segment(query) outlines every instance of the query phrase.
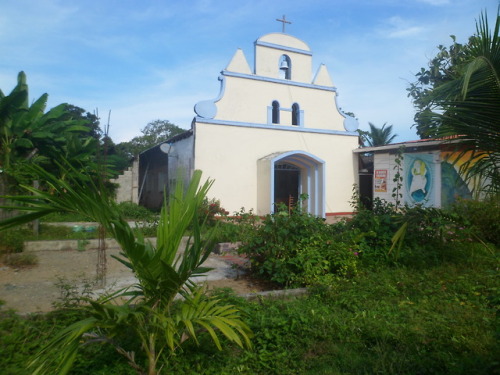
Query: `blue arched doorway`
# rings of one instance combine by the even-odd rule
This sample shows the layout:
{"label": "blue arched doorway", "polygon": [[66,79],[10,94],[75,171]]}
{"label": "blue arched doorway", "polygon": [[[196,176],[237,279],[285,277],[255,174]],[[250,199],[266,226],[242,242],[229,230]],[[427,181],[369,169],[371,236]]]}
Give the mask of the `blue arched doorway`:
{"label": "blue arched doorway", "polygon": [[325,217],[325,174],[324,161],[314,155],[304,151],[287,151],[289,152],[275,153],[259,160],[259,182],[261,194],[259,198],[259,207],[266,202],[268,205],[266,211],[273,212],[277,204],[282,203],[286,204],[291,201],[296,202],[301,194],[306,194],[308,198],[303,201],[303,207],[305,211],[317,216]]}

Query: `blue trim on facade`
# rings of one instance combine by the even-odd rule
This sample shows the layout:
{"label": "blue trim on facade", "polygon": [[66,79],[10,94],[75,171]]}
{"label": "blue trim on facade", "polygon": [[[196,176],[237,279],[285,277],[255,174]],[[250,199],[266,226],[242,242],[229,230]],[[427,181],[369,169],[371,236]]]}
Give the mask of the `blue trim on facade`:
{"label": "blue trim on facade", "polygon": [[214,103],[219,102],[217,101],[221,100],[224,95],[226,86],[226,80],[224,75],[220,75],[217,79],[221,82],[220,87],[219,95],[214,99]]}
{"label": "blue trim on facade", "polygon": [[226,80],[225,76],[221,75],[217,78],[221,82],[218,96],[214,99],[201,101],[195,104],[194,108],[194,112],[199,116],[203,118],[212,119],[216,116],[217,112],[217,108],[215,104],[217,102],[224,96],[226,85]]}
{"label": "blue trim on facade", "polygon": [[264,42],[257,40],[255,43],[256,46],[262,46],[276,49],[291,52],[312,56],[312,52],[306,50],[290,47],[277,44],[274,43]]}
{"label": "blue trim on facade", "polygon": [[[315,187],[315,193],[318,198],[316,199],[315,200],[315,208],[316,212],[319,212],[319,199],[324,200],[324,195],[321,195],[320,197],[320,190],[318,182],[319,176],[319,172],[317,164],[314,170],[315,177],[314,178],[315,182],[316,180]],[[324,182],[323,180],[323,184],[324,186]],[[324,211],[323,209],[323,213],[324,215]]]}
{"label": "blue trim on facade", "polygon": [[279,79],[268,77],[253,75],[244,74],[242,73],[231,72],[224,70],[220,73],[225,76],[232,77],[261,81],[281,84],[299,87],[313,89],[328,91],[337,93],[337,89],[335,87],[331,87],[304,83],[283,79]]}
{"label": "blue trim on facade", "polygon": [[337,98],[339,95],[337,92],[337,96],[334,98],[334,102],[337,110],[344,118],[343,124],[345,129],[351,128],[355,130],[359,129],[359,121],[353,117],[346,114],[340,109],[338,105]]}
{"label": "blue trim on facade", "polygon": [[306,128],[294,125],[275,125],[248,123],[231,121],[208,119],[200,117],[196,117],[196,122],[203,123],[218,125],[233,126],[266,129],[274,130],[291,131],[310,133],[325,134],[335,135],[354,136],[358,136],[358,132],[352,132],[333,130],[318,129],[310,128]]}

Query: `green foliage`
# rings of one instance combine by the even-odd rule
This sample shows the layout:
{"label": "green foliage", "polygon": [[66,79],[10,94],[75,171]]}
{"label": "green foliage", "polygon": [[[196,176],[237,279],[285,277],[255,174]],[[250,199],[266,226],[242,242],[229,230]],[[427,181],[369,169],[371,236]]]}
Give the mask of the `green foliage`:
{"label": "green foliage", "polygon": [[0,253],[18,253],[23,251],[24,247],[24,241],[28,233],[28,230],[23,228],[15,228],[0,232]]}
{"label": "green foliage", "polygon": [[[347,243],[359,253],[360,260],[366,265],[376,265],[396,263],[416,267],[422,267],[439,264],[442,260],[451,260],[458,257],[463,253],[462,248],[488,247],[485,242],[495,243],[498,224],[497,201],[482,202],[472,201],[462,201],[448,209],[425,208],[417,205],[413,207],[404,206],[397,209],[395,205],[375,198],[372,210],[368,210],[354,203],[360,209],[352,219],[338,223],[334,225],[335,241]],[[473,220],[478,223],[473,225]]]}
{"label": "green foliage", "polygon": [[482,201],[474,200],[459,200],[449,209],[454,213],[467,220],[473,232],[480,239],[498,246],[500,245],[500,196],[492,196]]}
{"label": "green foliage", "polygon": [[398,151],[395,158],[395,163],[394,167],[395,173],[393,179],[395,185],[392,192],[392,196],[395,202],[395,209],[397,210],[401,205],[401,200],[403,196],[402,192],[403,184],[403,168],[402,164],[404,160],[405,145],[399,147]]}
{"label": "green foliage", "polygon": [[415,121],[417,133],[422,139],[427,138],[433,138],[438,135],[437,131],[439,124],[429,120],[428,114],[431,110],[430,105],[429,98],[433,90],[448,82],[460,76],[461,72],[461,68],[470,58],[470,47],[476,36],[470,37],[467,44],[461,44],[456,42],[456,37],[451,34],[452,44],[448,47],[441,45],[437,46],[438,51],[435,57],[430,60],[427,68],[421,68],[419,72],[415,75],[416,81],[411,83],[407,89],[408,95],[411,99],[416,110]]}
{"label": "green foliage", "polygon": [[63,277],[57,277],[57,281],[55,284],[59,290],[59,297],[53,304],[54,308],[59,309],[74,309],[87,304],[88,300],[92,298],[92,289],[96,282],[83,278],[77,281],[73,280],[69,280]]}
{"label": "green foliage", "polygon": [[[235,346],[221,352],[212,344],[210,334],[197,335],[198,345],[193,339],[183,342],[183,350],[170,357],[162,356],[157,363],[164,373],[195,374],[284,374],[392,374],[396,375],[439,374],[496,374],[500,369],[498,354],[500,350],[499,321],[500,294],[498,269],[499,259],[498,247],[487,248],[481,244],[454,237],[443,230],[447,245],[439,257],[428,263],[416,263],[420,252],[438,252],[439,237],[428,247],[415,249],[414,255],[402,252],[401,259],[409,263],[385,264],[381,261],[374,267],[366,263],[365,252],[360,253],[356,278],[337,278],[334,283],[323,283],[310,289],[310,296],[298,298],[269,300],[263,298],[253,302],[243,300],[227,290],[216,291],[208,300],[222,300],[239,307],[254,335],[252,351]],[[6,374],[25,375],[33,373],[23,365],[62,329],[88,317],[88,310],[72,309],[47,314],[22,317],[0,309],[0,367]],[[137,372],[123,362],[120,354],[103,340],[100,345],[83,345],[78,352],[71,374],[131,374]],[[417,208],[407,215],[426,215],[420,221],[431,228],[408,236],[430,241],[439,230],[449,225],[445,218],[436,217],[437,212],[428,213],[422,208]],[[135,353],[135,361],[140,364],[145,358],[140,349],[140,341],[129,326],[121,325],[112,339]],[[391,206],[380,202],[375,205],[378,215],[392,213]],[[172,317],[182,311],[182,301],[169,307]],[[343,230],[342,236],[351,231],[341,227],[347,222],[331,227],[332,233]],[[363,224],[369,227],[371,218],[364,216]],[[94,335],[85,338],[98,341],[103,338]],[[228,341],[222,334],[219,340],[222,346]],[[362,241],[362,236],[351,236],[352,241]],[[109,315],[124,311],[118,308]],[[143,325],[145,321],[137,320],[136,325]]]}
{"label": "green foliage", "polygon": [[88,218],[80,214],[72,212],[71,213],[63,212],[55,212],[45,216],[40,220],[43,222],[50,222],[54,223],[67,222],[84,222],[88,220]]}
{"label": "green foliage", "polygon": [[122,142],[116,146],[116,152],[126,154],[130,158],[138,155],[142,152],[186,131],[171,123],[167,120],[161,120],[157,119],[147,124],[141,131],[142,135],[135,137],[130,142]]}
{"label": "green foliage", "polygon": [[129,202],[122,202],[117,204],[117,209],[122,217],[127,220],[144,221],[153,221],[157,219],[157,215],[150,210],[146,208],[135,203]]}
{"label": "green foliage", "polygon": [[[69,181],[62,180],[38,167],[33,167],[35,171],[51,188],[49,192],[28,187],[24,187],[33,195],[9,197],[12,201],[21,203],[16,209],[26,214],[0,222],[1,228],[8,228],[29,222],[41,216],[55,212],[77,212],[102,225],[118,243],[123,251],[117,259],[133,271],[139,282],[132,288],[123,289],[95,301],[89,299],[84,318],[66,327],[53,336],[48,344],[41,349],[30,364],[34,374],[55,373],[66,374],[71,368],[83,343],[107,343],[114,347],[138,373],[157,374],[160,368],[159,361],[168,361],[168,357],[188,339],[197,342],[200,334],[207,332],[218,349],[222,347],[218,334],[241,347],[250,347],[251,332],[244,322],[239,309],[218,299],[207,297],[205,293],[193,283],[192,278],[205,274],[209,270],[202,266],[212,248],[211,238],[203,237],[197,214],[211,184],[209,180],[200,187],[201,171],[195,171],[188,187],[184,189],[181,183],[177,184],[168,204],[163,207],[158,224],[156,245],[145,241],[143,236],[134,232],[118,211],[115,204],[102,189],[90,182],[83,185],[75,169],[68,173]],[[182,252],[178,254],[179,247],[189,227],[193,230]],[[183,298],[177,302],[173,300],[178,294]]]}
{"label": "green foliage", "polygon": [[388,255],[392,237],[401,224],[398,221],[398,215],[394,205],[383,200],[376,198],[373,202],[373,207],[371,211],[358,205],[360,209],[352,219],[334,224],[333,226],[334,240],[349,244],[357,252],[364,263],[373,264],[381,264],[386,263],[391,260]]}
{"label": "green foliage", "polygon": [[386,127],[387,123],[384,123],[381,128],[376,127],[373,123],[369,122],[370,131],[364,131],[358,130],[364,146],[369,147],[373,147],[386,145],[391,143],[398,134],[392,134],[392,124]]}
{"label": "green foliage", "polygon": [[[154,213],[146,208],[135,203],[129,202],[122,202],[117,204],[116,208],[119,212],[121,216],[127,220],[146,221],[151,221],[157,218],[157,214]],[[84,216],[80,213],[72,212],[56,212],[46,216],[41,220],[44,222],[83,222],[88,221],[89,218]]]}
{"label": "green foliage", "polygon": [[199,210],[198,215],[200,219],[205,222],[208,227],[214,227],[220,220],[225,218],[228,216],[229,212],[224,209],[220,204],[220,200],[213,198],[211,199],[205,198]]}
{"label": "green foliage", "polygon": [[235,212],[233,216],[228,216],[219,222],[213,234],[214,236],[214,242],[218,243],[225,242],[241,242],[245,243],[251,240],[255,236],[255,231],[260,224],[260,218],[254,214],[252,210],[247,212],[244,208],[241,208],[239,212]]}
{"label": "green foliage", "polygon": [[[48,343],[52,336],[65,327],[85,317],[82,310],[75,309],[55,311],[47,314],[36,314],[25,316],[20,316],[11,311],[0,311],[0,345],[2,349],[2,356],[0,356],[0,367],[3,373],[13,375],[31,375],[32,371],[27,368],[27,363],[32,356]],[[109,374],[113,375],[134,374],[129,369],[128,365],[124,364],[119,354],[110,347],[100,346],[84,346],[78,356],[77,363],[72,373],[79,374]]]}
{"label": "green foliage", "polygon": [[17,268],[29,266],[33,266],[38,264],[38,257],[33,253],[26,253],[12,253],[4,255],[2,259],[3,263],[9,266]]}
{"label": "green foliage", "polygon": [[35,176],[29,174],[25,165],[34,162],[43,166],[47,169],[56,172],[54,161],[60,159],[61,155],[74,165],[87,165],[86,174],[93,175],[97,169],[92,162],[95,154],[97,144],[93,138],[88,135],[89,131],[84,122],[72,117],[67,104],[61,104],[44,113],[49,95],[45,94],[30,104],[28,93],[28,87],[25,72],[19,72],[17,85],[7,97],[0,92],[0,165],[3,171],[0,175],[0,196],[9,192],[20,183],[31,183]]}
{"label": "green foliage", "polygon": [[[381,266],[376,269],[365,269],[354,279],[337,280],[334,285],[315,287],[310,297],[282,300],[262,299],[255,303],[232,299],[248,313],[250,325],[255,334],[253,350],[219,353],[208,346],[186,346],[184,352],[173,358],[165,370],[174,373],[220,374],[374,374],[491,374],[498,370],[497,353],[500,347],[496,336],[498,297],[497,261],[490,253],[483,261],[471,267],[471,263],[445,264],[427,269],[398,268]],[[227,297],[227,290],[221,293]]]}
{"label": "green foliage", "polygon": [[[451,139],[460,146],[458,149],[468,160],[460,166],[461,175],[467,182],[474,183],[476,192],[491,194],[497,194],[500,190],[500,175],[499,171],[500,157],[500,136],[498,131],[500,114],[500,40],[500,8],[495,17],[495,26],[490,30],[486,13],[482,13],[476,24],[476,35],[469,40],[469,44],[463,48],[453,76],[449,76],[445,82],[432,88],[426,95],[422,105],[426,108],[419,116],[424,122],[424,131],[432,133],[436,136]],[[478,184],[476,179],[481,180]]]}
{"label": "green foliage", "polygon": [[357,253],[350,246],[343,243],[333,241],[331,232],[322,219],[303,212],[299,208],[290,211],[282,210],[265,217],[260,226],[256,227],[253,235],[244,241],[239,251],[249,257],[254,272],[269,279],[274,282],[284,285],[291,286],[310,285],[323,282],[328,282],[337,277],[348,277],[356,273],[356,261]]}

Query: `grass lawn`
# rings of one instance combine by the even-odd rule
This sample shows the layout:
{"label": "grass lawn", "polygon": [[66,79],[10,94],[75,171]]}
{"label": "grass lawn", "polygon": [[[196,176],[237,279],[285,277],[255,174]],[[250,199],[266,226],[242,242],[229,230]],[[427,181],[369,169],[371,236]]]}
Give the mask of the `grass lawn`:
{"label": "grass lawn", "polygon": [[[232,346],[224,346],[224,351],[218,351],[207,336],[200,336],[200,347],[188,341],[181,352],[167,358],[162,373],[191,374],[446,374],[500,374],[499,318],[498,313],[499,294],[498,257],[486,251],[471,258],[433,266],[416,268],[399,266],[361,267],[359,275],[349,280],[341,280],[329,288],[313,288],[309,297],[286,300],[264,300],[249,302],[233,296],[226,290],[218,291],[243,307],[247,314],[247,320],[254,333],[252,350],[245,351]],[[3,374],[31,374],[24,368],[29,359],[55,331],[82,316],[80,311],[56,311],[45,316],[36,315],[23,318],[6,311],[0,313],[0,366]],[[106,345],[90,346],[82,351],[71,374],[134,374],[122,358]]]}

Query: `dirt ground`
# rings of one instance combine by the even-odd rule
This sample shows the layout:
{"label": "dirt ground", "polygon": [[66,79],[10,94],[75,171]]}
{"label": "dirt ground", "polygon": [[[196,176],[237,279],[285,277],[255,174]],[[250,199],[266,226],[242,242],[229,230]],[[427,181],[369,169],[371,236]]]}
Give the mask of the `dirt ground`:
{"label": "dirt ground", "polygon": [[[61,302],[62,285],[79,287],[81,291],[85,284],[95,284],[96,275],[97,250],[80,251],[72,250],[59,250],[57,251],[37,251],[38,265],[29,267],[17,268],[10,267],[0,263],[0,298],[4,303],[1,309],[13,309],[20,313],[46,312],[52,310],[54,302]],[[252,279],[243,271],[236,268],[226,256],[213,255],[208,259],[206,266],[214,268],[202,282],[206,283],[209,288],[228,287],[234,289],[236,293],[243,294],[266,290],[267,286]],[[134,284],[136,280],[130,270],[110,256],[119,254],[117,249],[106,249],[107,268],[105,288],[101,288],[96,285],[92,285],[93,293],[98,294]]]}

